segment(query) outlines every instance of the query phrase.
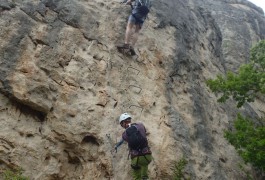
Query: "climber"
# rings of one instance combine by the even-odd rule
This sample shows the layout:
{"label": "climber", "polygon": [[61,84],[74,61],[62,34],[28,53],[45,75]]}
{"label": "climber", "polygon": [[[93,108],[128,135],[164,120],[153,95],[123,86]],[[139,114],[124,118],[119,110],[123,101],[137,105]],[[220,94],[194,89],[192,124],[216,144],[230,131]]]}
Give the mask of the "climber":
{"label": "climber", "polygon": [[133,170],[133,178],[136,180],[144,180],[148,179],[148,166],[152,159],[151,151],[148,145],[148,142],[146,136],[146,131],[145,126],[141,123],[131,123],[131,117],[128,113],[124,113],[120,115],[119,122],[120,124],[125,130],[122,135],[122,139],[116,144],[114,148],[117,152],[118,147],[125,141],[128,143],[129,150],[129,154],[131,157],[131,166]]}
{"label": "climber", "polygon": [[[133,56],[137,54],[135,53],[134,49],[134,46],[137,41],[140,29],[141,29],[144,22],[149,12],[150,6],[150,0],[126,0],[122,2],[126,4],[127,5],[131,5],[132,9],[132,13],[130,15],[128,19],[128,21],[125,34],[125,41],[123,45],[118,45],[117,48],[119,52],[124,53],[129,53]],[[134,1],[134,3],[132,6],[132,2]]]}

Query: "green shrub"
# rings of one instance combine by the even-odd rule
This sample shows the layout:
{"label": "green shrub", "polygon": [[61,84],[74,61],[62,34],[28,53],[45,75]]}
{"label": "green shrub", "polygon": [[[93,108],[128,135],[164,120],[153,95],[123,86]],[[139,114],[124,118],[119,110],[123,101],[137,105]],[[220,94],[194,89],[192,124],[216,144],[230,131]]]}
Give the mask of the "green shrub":
{"label": "green shrub", "polygon": [[14,172],[10,170],[6,170],[6,172],[5,170],[3,174],[4,176],[4,180],[29,180],[29,178],[22,175],[22,170],[17,170]]}
{"label": "green shrub", "polygon": [[173,167],[174,177],[173,175],[174,180],[180,180],[185,179],[184,172],[184,170],[187,164],[187,161],[184,157],[179,160],[180,161],[175,162],[174,166]]}
{"label": "green shrub", "polygon": [[[206,82],[209,87],[212,91],[221,95],[221,97],[217,100],[220,102],[224,102],[228,99],[232,97],[237,103],[238,108],[242,107],[246,102],[253,102],[256,98],[260,97],[264,97],[265,91],[265,40],[262,40],[255,46],[250,50],[250,63],[241,65],[237,73],[228,72],[225,76],[218,75],[216,79],[211,79]],[[265,168],[265,128],[264,126],[265,122],[261,122],[255,125],[256,119],[252,119],[245,118],[240,115],[239,114],[234,123],[235,131],[225,131],[225,137],[235,148],[239,154],[244,160],[247,164],[248,163],[252,164],[255,168],[264,172]]]}
{"label": "green shrub", "polygon": [[233,131],[225,131],[225,137],[235,148],[241,157],[243,158],[246,163],[250,163],[251,164],[258,169],[262,170],[263,172],[265,169],[265,128],[263,124],[256,125],[250,120],[246,118],[244,118],[239,114],[237,118],[234,123],[235,130]]}
{"label": "green shrub", "polygon": [[206,81],[206,83],[212,91],[221,95],[221,97],[217,100],[220,102],[224,102],[231,97],[237,102],[237,107],[241,107],[245,102],[252,102],[259,96],[265,94],[265,40],[261,41],[255,46],[251,49],[250,54],[250,63],[241,65],[237,73],[229,72],[224,76],[218,75],[216,79],[210,79]]}

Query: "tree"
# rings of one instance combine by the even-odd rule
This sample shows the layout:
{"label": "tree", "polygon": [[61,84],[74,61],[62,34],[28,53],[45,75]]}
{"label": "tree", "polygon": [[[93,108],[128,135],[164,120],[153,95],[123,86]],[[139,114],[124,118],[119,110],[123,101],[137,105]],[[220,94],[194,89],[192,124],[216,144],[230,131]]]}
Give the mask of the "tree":
{"label": "tree", "polygon": [[257,96],[261,94],[265,94],[265,39],[251,49],[250,56],[250,63],[241,66],[237,75],[231,72],[227,73],[226,77],[223,77],[219,74],[215,80],[211,79],[206,82],[212,91],[217,93],[221,93],[221,97],[217,100],[220,102],[224,102],[231,97],[237,102],[237,107],[241,107],[245,102],[253,102]]}
{"label": "tree", "polygon": [[250,119],[246,118],[245,118],[239,114],[237,118],[234,123],[235,129],[237,131],[226,131],[225,133],[225,137],[236,149],[239,154],[244,160],[246,163],[250,163],[255,167],[264,171],[265,169],[265,127],[261,125],[255,125]]}
{"label": "tree", "polygon": [[[220,102],[224,102],[231,97],[237,102],[237,107],[239,108],[246,102],[253,102],[257,97],[265,94],[265,39],[251,49],[250,54],[250,63],[241,66],[237,74],[230,72],[227,73],[225,77],[218,75],[217,79],[213,79],[207,80],[207,84],[213,92],[221,94],[221,97],[217,100]],[[254,124],[254,120],[250,120],[249,118],[245,118],[239,114],[237,118],[234,122],[235,131],[225,131],[225,137],[236,149],[239,154],[244,160],[245,162],[250,163],[255,167],[263,171],[265,170],[265,133],[264,120],[258,124]]]}

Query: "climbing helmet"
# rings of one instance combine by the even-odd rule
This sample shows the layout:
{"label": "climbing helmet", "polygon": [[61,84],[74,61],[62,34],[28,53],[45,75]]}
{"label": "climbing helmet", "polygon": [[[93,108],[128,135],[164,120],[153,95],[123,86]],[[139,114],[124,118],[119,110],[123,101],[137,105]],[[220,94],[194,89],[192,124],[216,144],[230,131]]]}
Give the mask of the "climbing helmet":
{"label": "climbing helmet", "polygon": [[125,120],[129,118],[131,118],[131,117],[128,113],[124,113],[120,115],[119,122],[120,123]]}

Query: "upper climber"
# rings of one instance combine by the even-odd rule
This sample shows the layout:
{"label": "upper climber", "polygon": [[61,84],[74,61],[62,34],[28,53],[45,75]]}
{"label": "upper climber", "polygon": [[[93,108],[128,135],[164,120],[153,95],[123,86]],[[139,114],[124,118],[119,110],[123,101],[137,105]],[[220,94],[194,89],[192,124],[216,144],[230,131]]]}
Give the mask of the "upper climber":
{"label": "upper climber", "polygon": [[123,53],[126,51],[130,52],[131,55],[135,55],[134,46],[137,41],[140,29],[141,29],[144,22],[149,12],[150,6],[150,0],[126,0],[123,2],[127,5],[131,5],[132,9],[132,11],[128,19],[127,28],[126,26],[125,41],[123,45],[116,46],[118,47],[119,52]]}

